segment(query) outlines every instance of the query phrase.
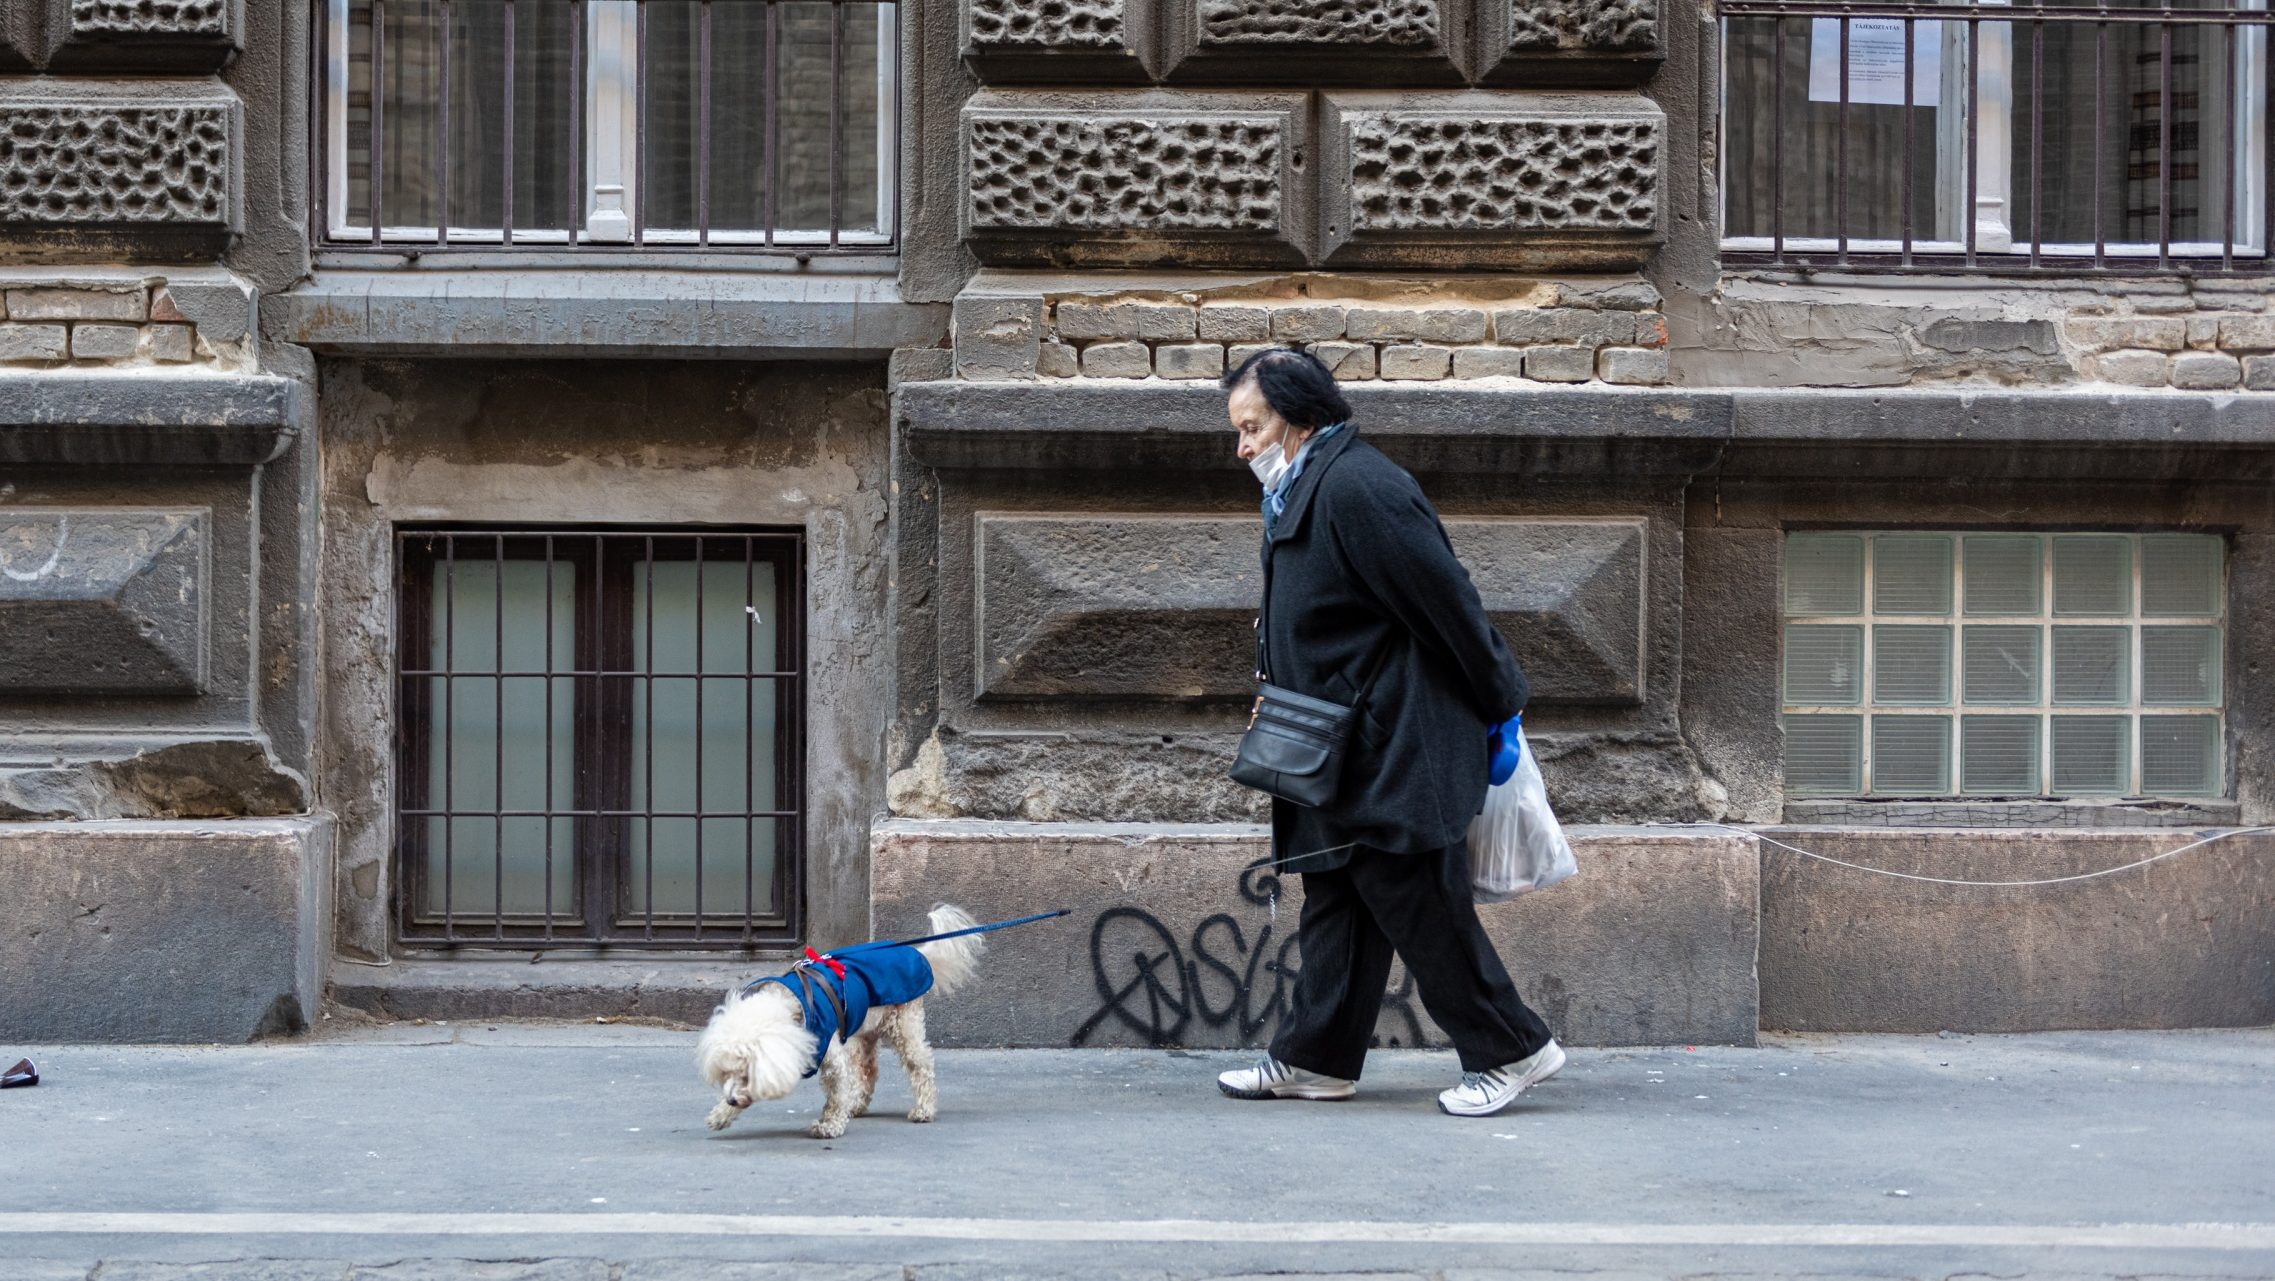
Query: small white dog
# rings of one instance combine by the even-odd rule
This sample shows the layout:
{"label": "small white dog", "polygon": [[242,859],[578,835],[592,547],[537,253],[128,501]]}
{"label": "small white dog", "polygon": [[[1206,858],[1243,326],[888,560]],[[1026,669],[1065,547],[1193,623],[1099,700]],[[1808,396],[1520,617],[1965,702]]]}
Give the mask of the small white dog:
{"label": "small white dog", "polygon": [[[978,934],[916,945],[872,948],[804,964],[803,972],[729,991],[700,1037],[696,1056],[703,1078],[721,1091],[721,1100],[705,1118],[708,1129],[722,1130],[756,1102],[785,1097],[818,1066],[825,1092],[823,1113],[807,1132],[817,1138],[841,1138],[852,1118],[866,1113],[878,1078],[877,1041],[886,1039],[908,1072],[915,1101],[907,1119],[918,1123],[933,1121],[938,1107],[933,1052],[926,1038],[923,996],[954,991],[973,975],[984,943]],[[960,908],[942,904],[929,913],[931,934],[973,927],[974,919]]]}

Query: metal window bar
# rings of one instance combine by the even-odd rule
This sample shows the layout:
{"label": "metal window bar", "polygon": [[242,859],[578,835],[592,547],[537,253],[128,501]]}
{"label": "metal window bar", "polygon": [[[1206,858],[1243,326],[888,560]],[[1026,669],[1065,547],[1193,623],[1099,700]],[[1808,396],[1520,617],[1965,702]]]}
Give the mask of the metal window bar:
{"label": "metal window bar", "polygon": [[[807,255],[890,253],[899,239],[899,4],[889,0],[312,0],[332,35],[320,42],[317,216],[321,246],[389,251],[469,253],[505,250],[708,251]],[[743,77],[716,75],[722,56],[761,63],[759,102],[721,110],[722,84],[744,93]],[[566,85],[540,79],[560,66],[519,46],[554,29],[566,14]],[[560,209],[546,196],[517,212],[516,191],[525,170],[552,178]],[[716,148],[748,137],[757,162],[723,163]],[[733,28],[757,49],[723,40],[717,21],[725,13],[747,19]],[[621,215],[596,219],[604,195],[628,191]],[[658,91],[687,97],[683,119],[650,99]],[[666,155],[679,190],[667,208],[660,200]],[[688,38],[658,39],[658,21],[683,20]],[[745,199],[721,204],[721,182],[743,183]],[[545,113],[548,92],[563,98],[558,117]],[[785,170],[798,189],[780,190]]]}
{"label": "metal window bar", "polygon": [[[802,917],[803,765],[803,538],[796,531],[541,530],[462,526],[398,530],[395,837],[398,936],[406,946],[716,948],[780,946],[798,940]],[[716,774],[735,768],[734,751],[706,756],[707,736],[741,739],[739,799]],[[746,618],[739,671],[706,633]],[[659,682],[670,684],[672,711],[659,721]],[[762,726],[761,688],[771,691],[772,727]],[[772,867],[761,867],[762,833],[772,835]],[[657,580],[682,565],[665,597]],[[744,886],[733,893],[731,867],[739,863]],[[772,631],[772,651],[758,647],[760,630]],[[730,834],[738,827],[743,846],[735,859]],[[555,892],[564,869],[572,892]]]}
{"label": "metal window bar", "polygon": [[[2107,3],[1931,3],[1924,0],[1725,0],[1718,7],[1727,53],[1736,30],[1758,31],[1769,62],[1763,80],[1741,98],[1726,67],[1724,103],[1756,102],[1766,87],[1768,130],[1769,171],[1752,197],[1752,229],[1724,235],[1724,259],[1732,266],[1836,267],[1861,271],[1964,269],[2001,274],[2262,273],[2275,233],[2275,199],[2270,199],[2268,82],[2269,0],[2207,0],[2205,8],[2125,7]],[[1856,23],[1864,19],[1899,22],[1902,30],[1901,176],[1886,185],[1901,209],[1870,208],[1871,187],[1857,181],[1884,151],[1850,134],[1884,105],[1861,106],[1852,81]],[[1958,38],[1941,56],[1942,75],[1956,85],[1941,108],[1961,117],[1944,146],[1939,184],[1949,211],[1932,234],[1921,236],[1914,220],[1916,74],[1922,22]],[[2070,118],[2090,115],[2092,193],[2074,228],[2049,230],[2049,181],[2068,170],[2049,154],[2048,108],[2071,137]],[[1795,21],[1837,27],[1837,91],[1797,103],[1824,108],[1832,137],[1796,118],[1789,28]],[[2103,208],[2114,99],[2130,104],[2126,191],[2146,177],[2153,192],[2136,201],[2119,197],[2119,211],[2154,203],[2147,225],[2130,237],[2105,225]],[[2150,80],[2136,91],[2107,74],[2112,43],[2139,40]],[[1831,200],[1814,212],[1794,206],[1795,179],[1829,163]],[[2075,64],[2068,97],[2053,99],[2048,45],[2057,32]],[[1736,154],[1724,155],[1725,210],[1730,208]],[[2198,163],[2188,157],[2216,137],[2221,154]],[[1859,219],[1877,220],[1884,233],[1859,234]],[[2191,91],[2179,82],[2183,66],[2203,88]],[[2085,77],[2080,44],[2090,44],[2093,66]],[[2027,61],[2011,33],[2028,30]],[[2079,100],[2090,84],[2090,114]]]}

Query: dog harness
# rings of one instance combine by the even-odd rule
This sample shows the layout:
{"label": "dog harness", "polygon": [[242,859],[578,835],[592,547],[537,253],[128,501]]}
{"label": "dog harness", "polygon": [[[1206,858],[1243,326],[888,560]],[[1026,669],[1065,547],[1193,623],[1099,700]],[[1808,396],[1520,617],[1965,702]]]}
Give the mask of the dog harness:
{"label": "dog harness", "polygon": [[846,1039],[860,1031],[872,1007],[900,1004],[920,998],[932,988],[934,977],[929,960],[914,946],[896,944],[868,945],[839,954],[819,955],[810,948],[786,975],[761,978],[747,986],[746,992],[768,983],[784,986],[799,1001],[804,1027],[816,1036],[816,1058],[803,1075],[813,1077],[833,1041]]}

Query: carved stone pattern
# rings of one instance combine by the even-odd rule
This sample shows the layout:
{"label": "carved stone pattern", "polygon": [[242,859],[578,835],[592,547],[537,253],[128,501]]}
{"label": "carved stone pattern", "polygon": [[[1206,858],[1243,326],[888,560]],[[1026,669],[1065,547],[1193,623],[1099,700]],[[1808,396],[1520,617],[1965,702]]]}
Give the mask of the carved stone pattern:
{"label": "carved stone pattern", "polygon": [[1125,46],[1123,31],[1124,5],[1121,0],[971,0],[971,41],[976,46],[1038,46],[1050,48],[1119,49]]}
{"label": "carved stone pattern", "polygon": [[1650,120],[1530,120],[1381,115],[1354,118],[1350,138],[1353,214],[1356,229],[1390,231],[1530,229],[1648,231],[1654,223],[1658,125]]}
{"label": "carved stone pattern", "polygon": [[1202,0],[1202,41],[1206,44],[1304,44],[1433,47],[1440,37],[1436,0]]}
{"label": "carved stone pattern", "polygon": [[62,223],[217,223],[226,219],[229,130],[226,109],[217,106],[100,108],[35,105],[0,107],[0,222]]}
{"label": "carved stone pattern", "polygon": [[226,30],[226,0],[72,0],[71,21],[74,33],[105,35],[219,35]]}
{"label": "carved stone pattern", "polygon": [[1280,221],[1279,168],[1281,125],[1273,119],[1046,119],[981,117],[973,122],[969,197],[973,227],[1096,230],[1178,229],[1212,231],[1271,231]]}
{"label": "carved stone pattern", "polygon": [[1657,0],[1511,0],[1511,48],[1528,50],[1553,49],[1620,50],[1651,48],[1657,44]]}

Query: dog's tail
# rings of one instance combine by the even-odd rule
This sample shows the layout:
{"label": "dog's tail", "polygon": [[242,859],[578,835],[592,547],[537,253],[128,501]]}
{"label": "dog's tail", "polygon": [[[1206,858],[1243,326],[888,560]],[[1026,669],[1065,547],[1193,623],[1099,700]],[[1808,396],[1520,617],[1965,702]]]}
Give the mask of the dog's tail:
{"label": "dog's tail", "polygon": [[[950,993],[968,981],[976,971],[979,957],[984,948],[984,935],[967,935],[957,938],[922,943],[918,948],[931,964],[934,976],[933,993],[943,995]],[[968,928],[978,923],[961,907],[943,903],[935,906],[929,915],[929,933],[942,933]]]}

